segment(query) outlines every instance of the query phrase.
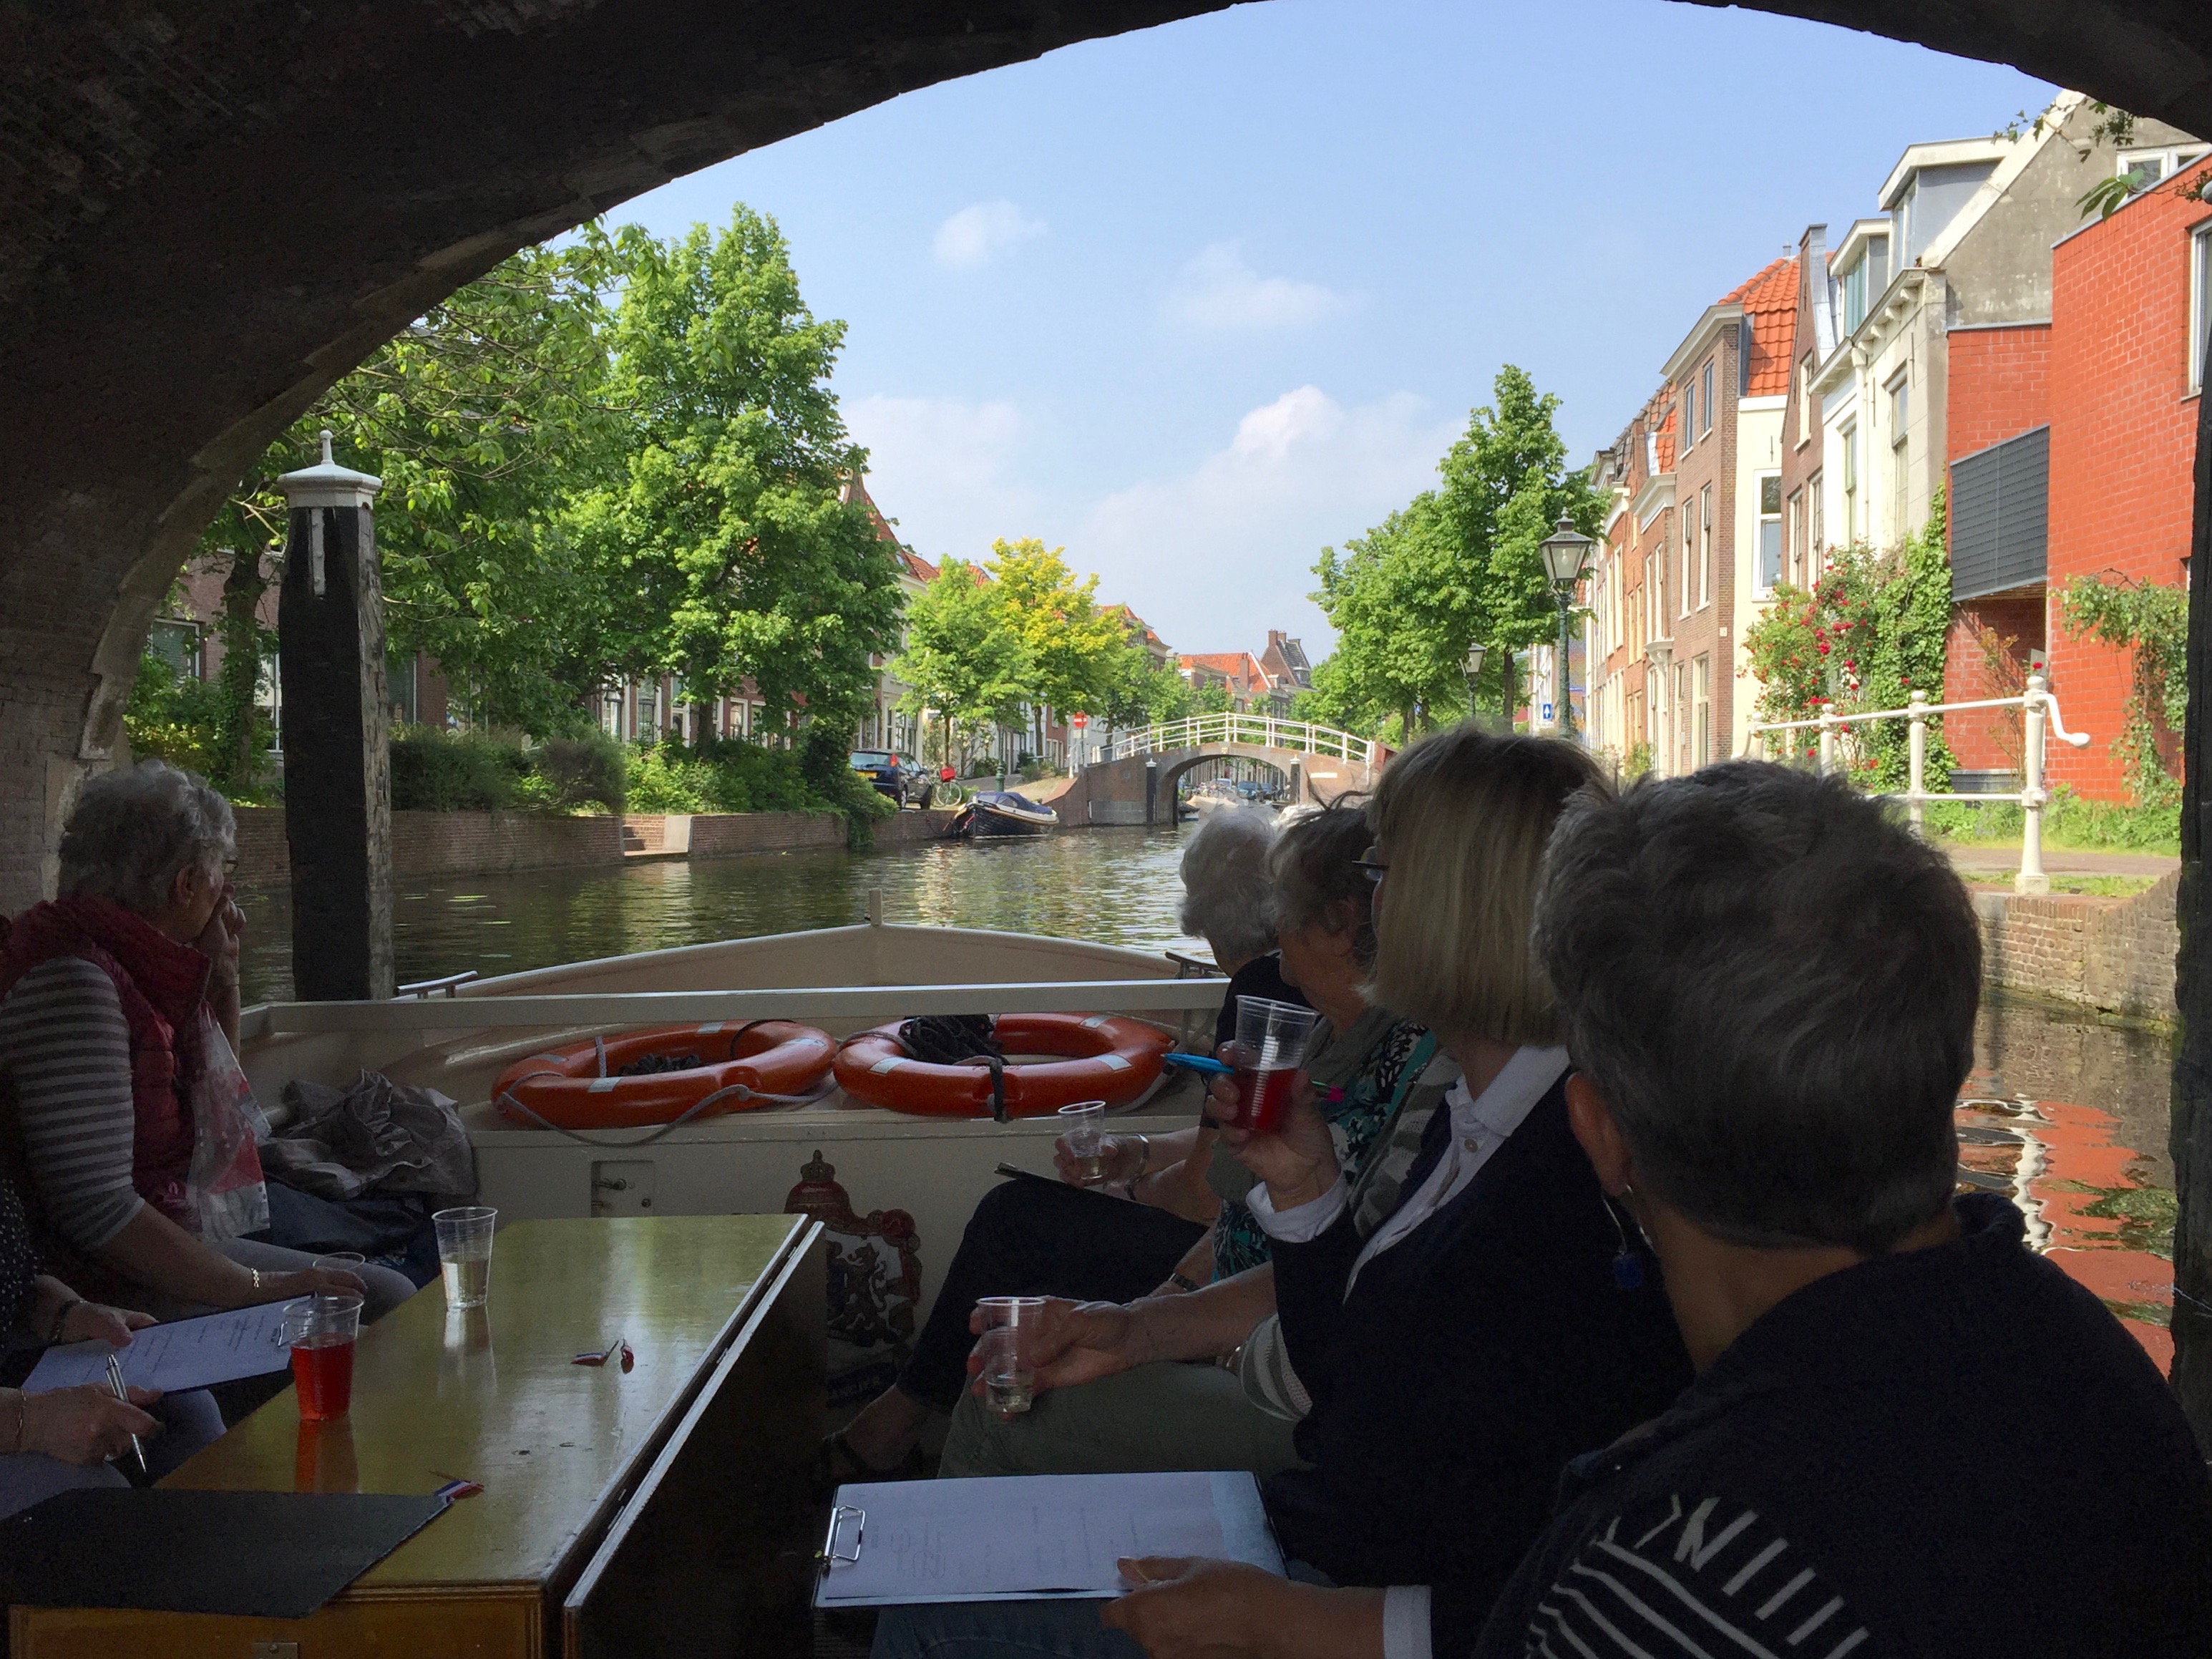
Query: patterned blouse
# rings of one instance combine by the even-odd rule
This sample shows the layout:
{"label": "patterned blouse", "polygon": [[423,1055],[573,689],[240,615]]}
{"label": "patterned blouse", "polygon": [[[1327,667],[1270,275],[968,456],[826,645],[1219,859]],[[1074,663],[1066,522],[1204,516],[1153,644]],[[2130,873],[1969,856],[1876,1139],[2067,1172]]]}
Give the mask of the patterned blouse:
{"label": "patterned blouse", "polygon": [[[1317,1087],[1318,1103],[1329,1124],[1339,1167],[1355,1175],[1387,1120],[1406,1064],[1425,1030],[1413,1020],[1392,1023],[1369,1048],[1354,1078],[1340,1090]],[[1218,1281],[1268,1261],[1268,1242],[1244,1203],[1226,1198],[1213,1225],[1214,1279]]]}

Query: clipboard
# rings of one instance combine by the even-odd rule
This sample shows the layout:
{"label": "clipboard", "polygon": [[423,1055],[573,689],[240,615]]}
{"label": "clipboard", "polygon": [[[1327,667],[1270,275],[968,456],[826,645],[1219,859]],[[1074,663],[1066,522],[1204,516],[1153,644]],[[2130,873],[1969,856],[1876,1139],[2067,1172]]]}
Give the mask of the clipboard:
{"label": "clipboard", "polygon": [[1020,1476],[854,1484],[838,1489],[821,1552],[815,1606],[828,1609],[969,1601],[1115,1598],[1127,1591],[1115,1565],[1119,1559],[1150,1555],[1192,1556],[1243,1561],[1282,1577],[1283,1559],[1266,1518],[1256,1480],[1248,1470],[1124,1474]]}
{"label": "clipboard", "polygon": [[1041,1183],[1060,1191],[1084,1194],[1115,1202],[1121,1202],[1103,1187],[1080,1187],[1060,1180],[1056,1176],[1048,1176],[1001,1162],[995,1166],[995,1171],[1000,1176]]}

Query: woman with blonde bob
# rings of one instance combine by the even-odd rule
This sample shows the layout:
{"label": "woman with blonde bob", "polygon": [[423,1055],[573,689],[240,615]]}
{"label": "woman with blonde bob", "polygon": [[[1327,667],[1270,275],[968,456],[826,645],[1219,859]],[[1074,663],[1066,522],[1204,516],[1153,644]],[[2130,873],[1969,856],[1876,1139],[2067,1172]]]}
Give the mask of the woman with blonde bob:
{"label": "woman with blonde bob", "polygon": [[[1431,1027],[1443,1049],[1421,1082],[1456,1076],[1441,1105],[1417,1131],[1405,1120],[1349,1179],[1309,1088],[1279,1133],[1223,1136],[1261,1182],[1245,1200],[1271,1241],[1276,1303],[1289,1359],[1312,1405],[1295,1435],[1303,1463],[1263,1483],[1268,1519],[1294,1570],[1289,1580],[1234,1564],[1161,1559],[1124,1563],[1133,1592],[1103,1609],[1102,1630],[1054,1604],[927,1610],[885,1617],[875,1659],[1002,1659],[1002,1656],[1343,1656],[1422,1659],[1467,1651],[1519,1558],[1540,1531],[1565,1463],[1659,1411],[1690,1379],[1687,1360],[1651,1259],[1613,1210],[1568,1122],[1562,1016],[1529,942],[1534,895],[1546,841],[1571,798],[1607,792],[1588,755],[1566,744],[1461,727],[1426,739],[1392,762],[1368,815],[1376,840],[1364,863],[1377,889],[1372,999]],[[1162,1311],[1062,1304],[1050,1309],[1037,1358],[1038,1387],[1065,1387],[1152,1360],[1188,1357],[1170,1346],[1201,1292]]]}

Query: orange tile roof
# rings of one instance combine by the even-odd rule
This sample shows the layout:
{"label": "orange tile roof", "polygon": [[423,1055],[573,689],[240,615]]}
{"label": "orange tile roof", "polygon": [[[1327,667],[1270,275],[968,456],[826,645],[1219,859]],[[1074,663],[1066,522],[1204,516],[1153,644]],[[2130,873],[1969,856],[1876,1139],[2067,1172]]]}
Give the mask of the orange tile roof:
{"label": "orange tile roof", "polygon": [[898,556],[907,571],[917,580],[926,583],[935,580],[941,573],[940,568],[902,544],[897,544],[896,549]]}
{"label": "orange tile roof", "polygon": [[1798,301],[1798,265],[1795,257],[1776,259],[1721,300],[1720,304],[1742,303],[1752,332],[1747,397],[1784,396],[1790,388],[1790,361]]}
{"label": "orange tile roof", "polygon": [[1180,665],[1201,667],[1234,678],[1266,684],[1269,677],[1248,651],[1212,653],[1182,653],[1179,658]]}

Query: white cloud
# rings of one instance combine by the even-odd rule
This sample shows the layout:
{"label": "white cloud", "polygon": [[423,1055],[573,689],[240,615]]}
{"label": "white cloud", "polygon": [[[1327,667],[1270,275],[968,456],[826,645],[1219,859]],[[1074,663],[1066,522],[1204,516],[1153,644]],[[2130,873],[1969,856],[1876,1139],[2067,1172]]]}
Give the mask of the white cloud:
{"label": "white cloud", "polygon": [[1046,234],[1048,228],[1044,221],[1026,216],[1012,201],[1002,199],[971,204],[951,215],[939,225],[933,240],[933,254],[939,265],[956,270],[977,269],[988,264],[1001,254]]}
{"label": "white cloud", "polygon": [[1213,330],[1261,330],[1309,325],[1346,308],[1352,302],[1321,284],[1284,277],[1261,276],[1243,258],[1239,243],[1230,240],[1208,246],[1181,270],[1170,287],[1164,306],[1170,318],[1195,327]]}
{"label": "white cloud", "polygon": [[933,562],[951,555],[975,560],[986,556],[993,538],[1033,533],[1024,527],[1037,505],[1035,492],[1009,476],[1029,436],[1029,423],[1015,404],[1004,401],[970,403],[951,398],[872,396],[845,401],[842,409],[854,439],[869,450],[869,492],[884,513],[900,520],[900,538]]}
{"label": "white cloud", "polygon": [[1458,428],[1409,392],[1348,408],[1307,384],[1243,415],[1228,441],[1185,473],[1137,483],[1098,501],[1068,542],[1071,559],[1102,572],[1101,596],[1132,604],[1181,652],[1260,649],[1271,626],[1302,635],[1316,660],[1333,635],[1307,596],[1316,585],[1311,571],[1322,547],[1358,535],[1436,481],[1435,466]]}

